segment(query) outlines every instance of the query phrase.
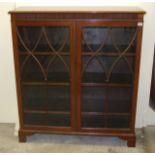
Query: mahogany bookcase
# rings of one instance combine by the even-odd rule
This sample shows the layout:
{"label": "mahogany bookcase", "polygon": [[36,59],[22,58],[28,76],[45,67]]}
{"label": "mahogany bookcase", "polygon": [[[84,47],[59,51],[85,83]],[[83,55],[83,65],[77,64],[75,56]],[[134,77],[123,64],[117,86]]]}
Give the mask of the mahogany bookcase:
{"label": "mahogany bookcase", "polygon": [[128,146],[135,146],[135,123],[137,95],[139,72],[141,46],[144,11],[138,8],[103,8],[75,8],[70,9],[46,8],[20,8],[10,12],[11,16],[13,40],[15,69],[18,100],[19,117],[20,121],[19,138],[19,142],[26,142],[26,136],[36,133],[74,134],[81,135],[116,136],[128,141]]}

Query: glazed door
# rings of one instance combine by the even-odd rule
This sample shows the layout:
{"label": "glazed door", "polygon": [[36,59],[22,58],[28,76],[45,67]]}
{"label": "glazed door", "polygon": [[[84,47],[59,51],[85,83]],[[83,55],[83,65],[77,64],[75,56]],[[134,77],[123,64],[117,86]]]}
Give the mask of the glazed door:
{"label": "glazed door", "polygon": [[73,104],[74,92],[73,88],[74,74],[73,76],[74,65],[73,36],[73,24],[69,22],[34,22],[26,22],[26,24],[23,22],[17,24],[16,32],[18,43],[17,47],[17,51],[19,55],[19,62],[21,81],[22,106],[23,126],[26,127],[48,127],[57,130],[72,130],[74,121],[73,110],[74,102]]}
{"label": "glazed door", "polygon": [[78,101],[79,117],[78,115],[79,123],[79,129],[83,131],[88,130],[94,131],[98,130],[100,131],[108,129],[109,132],[111,128],[112,129],[129,129],[131,124],[132,99],[135,59],[136,51],[137,31],[137,27],[135,23],[127,22],[129,23],[100,22],[81,22],[78,27],[78,36],[79,40],[78,45],[79,49],[78,50],[78,82],[79,88]]}

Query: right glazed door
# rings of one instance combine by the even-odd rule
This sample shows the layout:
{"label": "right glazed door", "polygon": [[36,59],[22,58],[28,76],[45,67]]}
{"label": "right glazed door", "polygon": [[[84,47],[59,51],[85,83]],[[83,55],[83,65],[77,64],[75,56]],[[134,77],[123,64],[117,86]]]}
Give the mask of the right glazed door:
{"label": "right glazed door", "polygon": [[133,89],[134,71],[136,50],[137,32],[137,27],[131,24],[117,24],[102,22],[81,22],[78,27],[79,29],[78,33],[79,41],[78,45],[79,49],[78,54],[78,71],[79,79],[78,77],[79,88],[78,101],[79,117],[79,126],[80,130],[93,130],[118,129],[130,129]]}

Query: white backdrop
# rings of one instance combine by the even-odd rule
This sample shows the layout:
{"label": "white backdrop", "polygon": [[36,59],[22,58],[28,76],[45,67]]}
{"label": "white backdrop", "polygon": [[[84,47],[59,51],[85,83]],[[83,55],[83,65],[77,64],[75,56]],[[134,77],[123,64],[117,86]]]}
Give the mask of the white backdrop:
{"label": "white backdrop", "polygon": [[[87,1],[79,0],[72,2],[68,0],[56,0],[54,1],[50,1],[50,3],[46,1],[43,3],[0,3],[0,122],[5,123],[16,123],[16,129],[18,129],[18,120],[17,103],[15,85],[14,65],[13,60],[12,42],[11,33],[11,28],[10,17],[7,12],[19,6],[33,6],[37,5],[56,6],[88,6],[92,6],[97,5],[101,6],[101,2],[99,0],[95,0],[95,2],[91,0]],[[147,125],[155,125],[155,112],[153,112],[149,106],[150,83],[151,81],[152,67],[154,47],[155,39],[155,3],[118,3],[120,2],[115,3],[113,2],[112,4],[118,6],[122,5],[129,6],[131,5],[141,7],[147,12],[144,19],[144,29],[142,47],[141,67],[140,72],[139,88],[138,99],[137,115],[136,122],[136,128],[140,128]],[[103,0],[102,3],[103,6],[107,5],[110,6],[112,2],[107,2]]]}

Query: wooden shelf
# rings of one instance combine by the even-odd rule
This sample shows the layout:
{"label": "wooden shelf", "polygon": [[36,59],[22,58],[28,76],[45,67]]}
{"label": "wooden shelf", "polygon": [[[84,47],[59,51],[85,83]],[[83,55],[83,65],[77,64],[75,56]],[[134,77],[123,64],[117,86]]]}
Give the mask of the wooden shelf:
{"label": "wooden shelf", "polygon": [[129,128],[130,116],[131,115],[107,115],[109,116],[103,115],[82,115],[82,128],[89,128],[87,129],[92,128],[103,128],[101,129],[106,128]]}
{"label": "wooden shelf", "polygon": [[[106,94],[103,94],[103,93],[97,96],[98,95],[93,96],[90,94],[90,97],[85,97],[86,95],[88,96],[89,94],[83,93],[82,96],[82,102],[81,109],[82,113],[85,112],[83,113],[88,112],[92,113],[91,112],[97,113],[95,112],[100,113],[110,113],[110,114],[114,113],[115,115],[115,113],[124,114],[122,113],[126,114],[131,112],[130,100],[127,100],[125,95],[124,97],[123,95],[122,99],[121,100],[116,98],[116,96],[112,96],[108,95],[109,99],[106,98]],[[123,96],[124,98],[124,100],[123,101]],[[96,93],[98,94],[98,92]]]}
{"label": "wooden shelf", "polygon": [[[106,81],[105,74],[103,73],[84,73],[82,80],[81,86],[88,86],[93,87],[97,86],[102,87],[132,87],[132,75],[130,74],[112,74],[110,80],[108,81]],[[42,79],[41,81],[41,75],[39,78],[38,73],[31,73],[27,78],[26,74],[25,76],[23,76],[22,84],[25,85],[50,85],[57,86],[55,85],[66,86],[70,86],[69,77],[68,73],[57,73],[49,74],[49,78],[46,80]]]}
{"label": "wooden shelf", "polygon": [[129,113],[114,113],[106,112],[108,113],[104,112],[82,112],[82,115],[85,115],[90,116],[88,115],[95,116],[93,115],[102,116],[106,116],[104,115],[113,116],[128,116],[131,114]]}
{"label": "wooden shelf", "polygon": [[[115,85],[116,84],[122,86],[123,86],[124,83],[124,86],[131,86],[132,84],[132,74],[125,74],[119,73],[115,74],[117,73],[112,73],[110,78],[109,81],[106,81],[106,78],[104,73],[93,73],[85,72],[83,75],[82,80],[82,84],[83,82],[86,86],[86,83],[88,86],[88,84],[92,85],[96,83],[98,83],[99,86],[99,82],[100,83],[104,84],[108,86],[109,84],[109,86],[113,84]],[[91,82],[92,84],[90,84]]]}
{"label": "wooden shelf", "polygon": [[70,126],[70,115],[63,114],[63,115],[54,114],[50,114],[46,115],[48,114],[36,113],[24,113],[25,118],[24,120],[24,124],[31,125],[44,125],[51,126],[49,125],[54,126]]}
{"label": "wooden shelf", "polygon": [[44,83],[48,84],[46,83],[53,85],[51,84],[55,85],[53,84],[57,85],[55,84],[62,85],[66,85],[70,84],[70,76],[69,74],[71,73],[63,72],[58,72],[48,73],[47,79],[44,79],[43,75],[41,74],[43,73],[36,72],[32,72],[34,71],[22,74],[22,80],[21,78],[22,83],[27,84],[40,84],[38,83],[42,84]]}
{"label": "wooden shelf", "polygon": [[24,113],[28,113],[39,114],[45,114],[49,115],[47,114],[60,115],[70,115],[70,112],[58,111],[48,111],[40,110],[36,110],[24,109]]}
{"label": "wooden shelf", "polygon": [[[82,53],[95,53],[100,47],[102,43],[101,44],[97,44],[93,43],[95,44],[83,44],[82,47]],[[106,44],[102,47],[98,53],[115,53],[117,54],[119,52],[118,49],[116,49],[112,42],[110,43],[108,44],[110,45],[106,45]],[[135,52],[135,46],[130,46],[130,47],[127,52],[127,54],[134,54]],[[128,46],[128,43],[127,45],[117,45],[117,46],[122,53]]]}
{"label": "wooden shelf", "polygon": [[81,85],[84,87],[132,87],[132,85],[130,84],[124,84],[110,83],[82,83]]}
{"label": "wooden shelf", "polygon": [[[84,87],[132,87],[132,85],[130,84],[124,84],[110,83],[82,83],[81,85]],[[31,85],[29,86],[34,85],[46,85],[51,86],[49,85],[54,86],[70,86],[70,83],[59,83],[47,82],[43,82],[39,81],[41,82],[29,81],[26,81],[22,82],[22,85]]]}
{"label": "wooden shelf", "polygon": [[[102,52],[95,54],[96,53],[94,52],[84,52],[86,51],[82,52],[82,55],[85,56],[90,56],[94,55],[94,54],[98,56],[118,56],[121,54],[117,52]],[[41,52],[37,51],[32,53],[35,55],[43,56],[56,55],[54,52],[48,51],[43,51]],[[70,56],[70,53],[68,52],[57,52],[58,55],[65,56]],[[135,53],[128,53],[124,54],[124,56],[133,57],[135,56]],[[19,54],[22,56],[24,56],[31,55],[27,52],[21,52]]]}
{"label": "wooden shelf", "polygon": [[57,83],[51,82],[45,82],[39,81],[41,82],[29,81],[24,81],[23,80],[22,85],[42,85],[55,86],[70,86],[70,83],[60,83],[62,82]]}
{"label": "wooden shelf", "polygon": [[[32,54],[41,56],[45,56],[54,55],[52,56],[56,55],[56,53],[49,51],[44,51],[40,52],[38,51],[34,51],[36,52],[32,52]],[[57,52],[58,55],[65,56],[70,56],[70,53],[68,52]],[[22,56],[24,56],[31,55],[27,52],[20,52],[18,53]]]}
{"label": "wooden shelf", "polygon": [[[53,51],[52,50],[49,46],[46,40],[45,39],[43,44],[41,41],[41,43],[37,45],[37,46],[33,52],[39,53],[37,52],[42,53],[47,52],[52,53],[52,51],[54,54],[54,51]],[[58,51],[62,45],[63,44],[56,44],[51,46],[53,46],[53,49],[55,49],[55,51],[62,53],[68,53],[69,55],[70,51],[70,47],[69,47],[70,45],[65,44],[65,46],[60,50],[62,51]],[[26,49],[24,48],[22,44],[19,44],[18,49],[19,54],[26,53],[24,54],[28,53]],[[31,44],[30,41],[26,40],[25,41],[25,42],[28,41],[27,44],[26,44],[30,51],[32,52],[32,50],[30,49],[35,46],[33,45],[35,44]],[[25,36],[23,35],[22,37],[24,38]],[[33,38],[28,38],[31,39]],[[36,33],[35,31],[34,33]],[[28,47],[32,47],[30,48]],[[40,28],[41,30],[41,27]]]}
{"label": "wooden shelf", "polygon": [[[70,99],[69,95],[68,97],[56,97],[56,95],[48,97],[45,101],[45,96],[41,97],[38,95],[34,96],[36,97],[31,98],[28,96],[27,98],[26,94],[27,95],[26,93],[24,97],[23,95],[24,104],[23,102],[23,108],[24,112],[26,110],[27,112],[27,110],[31,112],[31,111],[42,112],[52,111],[56,112],[58,111],[66,113],[71,110],[70,103]],[[30,98],[29,99],[27,99],[28,97]],[[28,103],[27,101],[28,100]]]}
{"label": "wooden shelf", "polygon": [[[102,52],[95,54],[95,52],[82,52],[82,55],[85,56],[93,56],[91,55],[100,56],[110,56],[111,57],[116,56],[116,57],[120,55],[122,53],[114,52]],[[133,57],[135,56],[135,53],[128,53],[124,54],[124,56]]]}

